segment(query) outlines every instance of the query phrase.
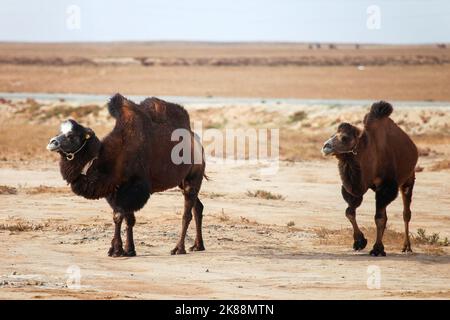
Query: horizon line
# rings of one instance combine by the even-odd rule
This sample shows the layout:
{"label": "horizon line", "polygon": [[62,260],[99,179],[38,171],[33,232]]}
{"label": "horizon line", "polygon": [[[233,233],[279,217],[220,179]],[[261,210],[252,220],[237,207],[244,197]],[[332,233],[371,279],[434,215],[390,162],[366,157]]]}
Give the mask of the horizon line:
{"label": "horizon line", "polygon": [[226,45],[247,44],[288,45],[328,45],[332,44],[339,45],[367,45],[371,46],[375,45],[390,46],[424,46],[446,44],[450,44],[450,42],[401,42],[397,43],[393,42],[351,42],[329,41],[267,41],[253,40],[247,41],[201,40],[83,40],[43,41],[15,40],[0,40],[0,44],[112,44],[119,43],[127,44],[125,43],[142,44],[205,44]]}

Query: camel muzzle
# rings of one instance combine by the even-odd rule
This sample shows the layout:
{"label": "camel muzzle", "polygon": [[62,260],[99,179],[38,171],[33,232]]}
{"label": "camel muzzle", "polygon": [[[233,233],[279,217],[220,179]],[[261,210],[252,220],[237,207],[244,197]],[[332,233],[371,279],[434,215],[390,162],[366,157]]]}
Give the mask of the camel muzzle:
{"label": "camel muzzle", "polygon": [[335,151],[332,148],[326,145],[322,148],[322,154],[326,156],[330,155]]}
{"label": "camel muzzle", "polygon": [[334,138],[327,140],[324,144],[322,148],[322,154],[325,156],[332,155],[334,152],[333,143],[332,145],[332,140]]}
{"label": "camel muzzle", "polygon": [[60,144],[57,139],[53,138],[52,138],[48,144],[46,148],[47,148],[47,150],[51,151],[55,151],[59,150],[60,146]]}

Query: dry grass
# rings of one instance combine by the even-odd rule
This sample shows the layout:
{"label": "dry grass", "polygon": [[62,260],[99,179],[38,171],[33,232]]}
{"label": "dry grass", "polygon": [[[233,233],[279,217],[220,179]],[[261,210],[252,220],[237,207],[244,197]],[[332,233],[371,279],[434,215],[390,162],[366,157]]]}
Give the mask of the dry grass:
{"label": "dry grass", "polygon": [[439,234],[440,233],[432,233],[431,235],[427,235],[425,229],[420,228],[417,230],[417,234],[412,237],[415,242],[419,244],[423,244],[439,246],[447,246],[449,245],[449,241],[447,237],[443,238],[442,240]]}
{"label": "dry grass", "polygon": [[220,197],[224,197],[225,195],[224,193],[208,192],[201,192],[200,195],[201,196],[211,199],[220,198]]}
{"label": "dry grass", "polygon": [[285,129],[280,131],[280,155],[282,159],[290,161],[301,161],[308,160],[323,159],[321,152],[322,143],[328,138],[328,134],[322,131],[321,133],[311,133],[300,130]]}
{"label": "dry grass", "polygon": [[218,216],[219,221],[222,222],[230,221],[231,219],[231,217],[225,213],[224,209],[223,208]]}
{"label": "dry grass", "polygon": [[49,139],[57,133],[57,128],[46,125],[34,125],[26,123],[16,123],[12,122],[0,126],[0,157],[10,160],[20,160],[42,158],[49,159],[51,154],[45,148]]}
{"label": "dry grass", "polygon": [[70,194],[70,189],[66,187],[54,187],[50,186],[42,185],[35,187],[23,187],[25,188],[20,187],[19,189],[14,187],[4,185],[0,185],[0,195],[14,195],[18,193],[19,191],[24,193],[28,195],[47,194]]}
{"label": "dry grass", "polygon": [[5,230],[13,232],[20,232],[35,231],[42,230],[47,227],[48,227],[48,223],[41,224],[43,223],[36,223],[28,221],[21,219],[14,219],[12,220],[0,223],[0,230]]}
{"label": "dry grass", "polygon": [[450,170],[450,161],[449,159],[445,159],[440,161],[439,161],[431,166],[430,169],[431,171],[435,171]]}
{"label": "dry grass", "polygon": [[18,191],[17,188],[12,187],[4,185],[0,185],[0,195],[13,195],[17,194]]}
{"label": "dry grass", "polygon": [[64,119],[70,117],[78,119],[83,118],[91,114],[98,116],[99,112],[105,108],[98,105],[88,105],[80,106],[62,105],[58,105],[50,107],[47,107],[43,104],[38,103],[33,99],[28,99],[24,102],[25,106],[17,110],[15,114],[20,114],[25,116],[34,121],[38,120],[41,121],[45,121],[53,118],[60,119]]}
{"label": "dry grass", "polygon": [[246,194],[248,197],[252,197],[264,199],[269,200],[283,200],[285,199],[282,195],[273,193],[269,191],[261,190],[257,190],[253,192],[251,191],[247,191]]}
{"label": "dry grass", "polygon": [[52,118],[63,119],[70,117],[77,119],[81,119],[91,114],[98,117],[99,112],[104,108],[97,105],[88,105],[77,107],[70,106],[66,105],[60,105],[49,109],[37,115],[40,120],[44,121]]}
{"label": "dry grass", "polygon": [[54,187],[43,185],[41,185],[37,187],[25,188],[24,190],[27,194],[31,195],[42,194],[48,194],[46,193],[53,194],[68,194],[70,193],[70,189],[66,187]]}
{"label": "dry grass", "polygon": [[[46,146],[50,138],[54,136],[58,133],[59,129],[58,125],[50,125],[45,123],[37,125],[22,120],[12,119],[11,120],[0,122],[0,167],[2,162],[11,162],[18,161],[22,162],[27,161],[41,160],[48,161],[55,161],[58,159],[57,154],[46,151]],[[94,127],[97,135],[100,137],[111,129],[109,127],[100,125]]]}
{"label": "dry grass", "polygon": [[299,122],[305,120],[307,117],[307,113],[304,111],[298,111],[293,114],[294,115],[289,116],[289,122],[292,123]]}
{"label": "dry grass", "polygon": [[[303,161],[324,159],[321,153],[321,147],[323,143],[329,136],[334,124],[346,120],[362,119],[363,115],[348,114],[343,111],[343,115],[339,117],[333,114],[327,116],[313,110],[307,112],[302,110],[292,113],[286,113],[281,111],[268,111],[262,108],[256,107],[243,109],[233,108],[217,108],[193,110],[191,114],[191,120],[202,121],[205,127],[219,129],[223,134],[227,128],[253,129],[260,128],[280,128],[280,159],[290,161]],[[50,137],[54,136],[58,131],[59,120],[65,117],[74,116],[79,121],[92,127],[100,137],[110,131],[114,121],[109,121],[106,111],[98,114],[103,107],[96,105],[88,105],[76,107],[67,104],[56,106],[42,105],[32,99],[20,103],[19,110],[26,110],[19,114],[4,114],[0,118],[0,165],[5,161],[57,160],[56,155],[47,151],[45,147]],[[425,128],[425,133],[411,135],[419,148],[421,157],[428,157],[434,161],[449,157],[450,133],[440,121],[439,127]],[[450,162],[442,161],[434,166],[431,170],[447,170]],[[214,155],[220,157],[226,149],[226,141],[224,141],[223,150],[216,150]],[[248,156],[248,141],[246,141],[245,155],[241,155],[245,160]],[[416,130],[422,128],[422,124],[412,124],[412,129]],[[32,122],[37,119],[45,119],[37,125]],[[14,103],[8,103],[14,111]],[[212,141],[204,141],[205,147]],[[432,116],[437,111],[429,111]],[[398,117],[403,118],[400,110]]]}
{"label": "dry grass", "polygon": [[[443,246],[448,246],[448,238],[440,239],[439,234],[426,235],[425,230],[419,229],[416,235],[411,234],[410,236],[412,245],[414,251],[414,247],[419,247],[426,253],[432,255],[441,255],[444,253]],[[321,227],[322,228],[313,229],[318,239],[319,244],[327,245],[350,246],[353,242],[353,232],[352,228],[345,228],[334,230]],[[383,243],[389,246],[395,250],[399,250],[402,248],[404,239],[404,233],[386,228],[383,238]],[[368,241],[368,246],[375,241],[376,231],[376,227],[371,227],[367,228],[361,228],[361,229]]]}

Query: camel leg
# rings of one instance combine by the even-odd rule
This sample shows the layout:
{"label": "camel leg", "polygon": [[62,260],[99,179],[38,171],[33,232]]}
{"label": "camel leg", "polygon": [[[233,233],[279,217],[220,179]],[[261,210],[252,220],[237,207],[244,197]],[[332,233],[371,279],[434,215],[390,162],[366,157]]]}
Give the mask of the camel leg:
{"label": "camel leg", "polygon": [[205,249],[203,242],[202,233],[202,229],[203,209],[204,207],[201,201],[197,198],[197,200],[195,204],[193,209],[195,222],[196,224],[196,236],[194,244],[191,248],[190,246],[190,251],[204,251]]}
{"label": "camel leg", "polygon": [[115,229],[114,236],[111,243],[111,247],[108,252],[109,257],[110,256],[115,257],[123,256],[124,253],[122,245],[121,232],[121,227],[123,219],[124,218],[122,214],[118,212],[114,212],[113,215],[113,220],[115,225]]}
{"label": "camel leg", "polygon": [[354,240],[353,249],[358,251],[363,249],[367,246],[367,241],[364,236],[364,235],[359,228],[356,219],[356,209],[361,205],[363,198],[362,196],[356,197],[347,192],[342,185],[341,191],[343,198],[347,202],[348,206],[345,213],[347,217],[351,223],[353,228],[353,234]]}
{"label": "camel leg", "polygon": [[376,256],[387,256],[384,250],[384,246],[382,242],[383,235],[386,227],[387,219],[386,207],[397,197],[398,193],[398,186],[396,182],[386,182],[380,186],[376,190],[376,205],[375,222],[377,229],[377,234],[376,241],[369,255]]}
{"label": "camel leg", "polygon": [[183,192],[185,200],[184,205],[184,211],[182,221],[182,228],[180,238],[177,244],[173,250],[171,250],[171,255],[180,254],[186,254],[185,245],[185,238],[190,222],[192,219],[192,209],[196,203],[197,197],[197,193],[195,189],[189,186],[184,186]]}
{"label": "camel leg", "polygon": [[404,209],[403,210],[403,216],[405,228],[405,238],[403,247],[402,252],[412,252],[409,234],[409,224],[411,217],[411,212],[410,205],[411,205],[413,189],[415,181],[415,176],[408,180],[405,184],[401,186],[400,191],[401,191]]}
{"label": "camel leg", "polygon": [[135,217],[134,212],[130,212],[125,215],[125,220],[127,225],[126,232],[125,252],[124,253],[125,256],[136,256],[135,246],[134,245],[133,232],[133,228],[135,224],[136,220]]}

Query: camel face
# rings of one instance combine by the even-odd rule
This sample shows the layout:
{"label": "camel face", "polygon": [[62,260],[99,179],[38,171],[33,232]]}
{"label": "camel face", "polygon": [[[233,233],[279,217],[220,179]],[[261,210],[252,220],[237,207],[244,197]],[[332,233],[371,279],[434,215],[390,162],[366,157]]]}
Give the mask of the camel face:
{"label": "camel face", "polygon": [[93,131],[91,129],[83,127],[75,121],[70,119],[62,123],[60,130],[60,134],[50,139],[50,141],[47,146],[47,150],[54,152],[60,152],[64,154],[74,153],[82,147],[85,142],[93,135]]}
{"label": "camel face", "polygon": [[359,133],[359,129],[347,123],[342,123],[338,128],[337,132],[329,139],[325,142],[322,149],[322,153],[326,156],[331,155],[336,155],[344,153],[349,153],[353,152],[353,149],[357,146]]}

